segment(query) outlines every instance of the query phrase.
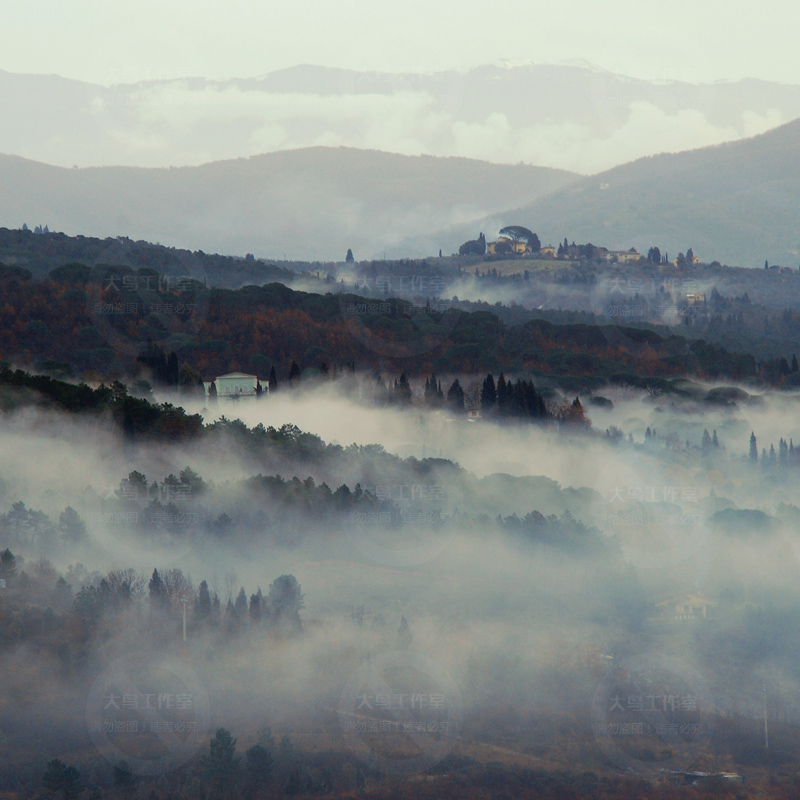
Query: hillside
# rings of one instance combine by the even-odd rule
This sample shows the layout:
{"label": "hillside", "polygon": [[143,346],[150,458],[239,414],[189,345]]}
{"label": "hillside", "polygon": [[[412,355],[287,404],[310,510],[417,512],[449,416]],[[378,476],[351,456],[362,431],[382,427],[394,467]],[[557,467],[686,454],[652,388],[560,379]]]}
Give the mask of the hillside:
{"label": "hillside", "polygon": [[[572,173],[544,168],[492,164],[460,158],[411,157],[373,151],[316,147],[189,167],[162,169],[115,167],[65,169],[10,156],[0,156],[0,226],[47,225],[53,230],[103,237],[121,235],[177,246],[240,255],[250,252],[264,257],[342,261],[350,247],[357,258],[375,257],[405,239],[485,217],[504,208],[526,204],[578,178]],[[438,250],[405,250],[404,257],[435,254]]]}
{"label": "hillside", "polygon": [[[463,226],[430,239],[452,249],[467,238],[473,238],[480,229],[492,235],[503,225],[518,223],[535,229],[544,243],[564,240],[601,243],[612,249],[636,247],[640,252],[655,244],[672,256],[691,247],[701,259],[757,268],[767,259],[772,263],[797,267],[800,251],[800,119],[761,135],[745,140],[687,152],[645,158],[581,180],[550,195],[470,226]],[[425,246],[423,241],[414,241],[414,247]]]}

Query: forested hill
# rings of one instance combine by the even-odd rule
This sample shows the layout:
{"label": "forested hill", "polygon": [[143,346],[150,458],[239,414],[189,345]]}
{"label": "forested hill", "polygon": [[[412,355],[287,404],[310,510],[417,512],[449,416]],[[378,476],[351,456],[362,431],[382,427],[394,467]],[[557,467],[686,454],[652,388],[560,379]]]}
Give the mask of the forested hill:
{"label": "forested hill", "polygon": [[[507,225],[530,219],[543,241],[558,242],[565,234],[580,241],[599,241],[613,249],[636,247],[644,251],[656,241],[663,250],[676,253],[689,241],[697,253],[709,254],[724,263],[760,268],[766,258],[772,264],[796,267],[800,246],[797,233],[800,219],[800,120],[796,120],[752,138],[690,151],[646,157],[572,183],[551,194],[501,214],[492,215],[481,222],[442,233],[429,239],[454,245],[475,235],[474,231],[491,225]],[[415,241],[417,248],[425,242]]]}
{"label": "forested hill", "polygon": [[517,325],[505,325],[493,312],[481,311],[467,313],[442,305],[417,307],[404,300],[300,292],[278,283],[232,290],[210,289],[197,281],[161,279],[154,270],[73,264],[55,268],[45,280],[33,279],[10,267],[0,271],[0,358],[8,362],[65,376],[76,375],[97,380],[140,375],[152,379],[140,356],[147,350],[175,353],[165,380],[195,382],[240,369],[265,378],[272,367],[285,378],[293,361],[303,370],[325,372],[349,363],[356,369],[419,376],[435,372],[442,375],[500,373],[553,378],[565,388],[589,388],[613,380],[632,382],[692,375],[709,378],[745,379],[757,376],[756,359],[678,336],[664,337],[651,331],[611,325],[558,325],[536,319]]}
{"label": "forested hill", "polygon": [[291,282],[295,276],[292,271],[251,257],[242,258],[174,248],[141,240],[137,241],[124,237],[107,238],[103,239],[85,236],[70,236],[53,230],[41,235],[29,230],[0,228],[0,266],[16,268],[17,274],[23,275],[27,272],[38,278],[46,277],[50,271],[65,264],[76,262],[89,266],[104,265],[124,265],[133,269],[150,268],[164,275],[189,276],[208,285],[232,288],[251,283],[264,283],[270,281]]}

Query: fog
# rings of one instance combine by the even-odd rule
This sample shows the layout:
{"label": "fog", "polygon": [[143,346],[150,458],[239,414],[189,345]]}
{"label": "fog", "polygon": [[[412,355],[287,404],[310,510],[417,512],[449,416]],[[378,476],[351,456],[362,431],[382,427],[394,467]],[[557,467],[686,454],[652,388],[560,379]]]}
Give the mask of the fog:
{"label": "fog", "polygon": [[[407,777],[449,758],[527,741],[533,761],[546,755],[552,764],[571,752],[590,768],[609,763],[643,774],[702,763],[717,749],[756,747],[759,693],[768,682],[777,743],[792,740],[799,699],[791,616],[800,602],[795,468],[785,461],[755,466],[747,459],[751,430],[762,447],[800,436],[800,396],[769,394],[720,409],[702,400],[713,386],[690,384],[688,396],[663,396],[623,387],[604,389],[605,401],[582,397],[593,426],[586,432],[460,418],[443,410],[382,408],[328,387],[286,390],[262,401],[185,405],[211,422],[224,418],[277,429],[291,424],[345,450],[321,452],[310,446],[249,450],[233,430],[192,444],[130,443],[100,422],[31,409],[5,418],[1,459],[3,540],[21,564],[14,592],[45,597],[58,613],[68,613],[81,585],[100,587],[101,576],[131,567],[143,577],[128,586],[132,596],[94,615],[84,609],[61,635],[60,651],[22,640],[2,657],[9,758],[18,763],[17,746],[36,734],[44,748],[86,766],[126,760],[141,777],[176,781],[218,726],[234,731],[243,747],[270,740],[263,727],[288,738],[294,754],[272,742],[278,768],[287,774],[298,758],[312,775],[314,752],[341,751],[358,768]],[[652,758],[596,730],[615,719],[604,699],[641,680],[702,701],[693,723],[700,733],[679,743],[660,736],[667,749]],[[146,747],[134,737],[112,736],[102,728],[109,698],[127,685],[168,697],[193,686],[193,727],[186,736],[160,737]],[[207,484],[202,493],[172,496],[173,503],[200,511],[196,525],[175,535],[137,531],[108,509],[142,509],[141,499],[115,490],[134,469],[160,483],[189,465]],[[313,502],[260,493],[242,482],[258,473],[362,488],[399,512],[423,513],[421,526],[373,523]],[[427,697],[450,694],[436,713],[438,736],[407,741],[398,754],[391,741],[360,736],[359,720],[382,713],[364,701],[400,687]],[[306,596],[300,625],[281,634],[250,614],[238,619],[223,608],[243,587],[248,598],[283,575],[294,575]],[[54,519],[69,505],[87,522],[87,535],[67,545],[66,534],[15,526],[8,512],[18,499]],[[146,587],[154,571],[182,570],[189,617],[185,643],[178,595],[158,607]],[[661,601],[698,594],[713,602],[713,628],[675,622]],[[221,602],[220,620],[205,619],[197,592],[202,579]],[[711,721],[736,715],[739,729],[713,735]],[[725,509],[762,511],[763,517],[724,515]],[[716,433],[717,445],[702,447],[703,430]],[[218,515],[227,514],[234,526],[221,529]],[[522,522],[534,510],[545,516],[538,522]],[[55,585],[59,573],[72,588]]]}

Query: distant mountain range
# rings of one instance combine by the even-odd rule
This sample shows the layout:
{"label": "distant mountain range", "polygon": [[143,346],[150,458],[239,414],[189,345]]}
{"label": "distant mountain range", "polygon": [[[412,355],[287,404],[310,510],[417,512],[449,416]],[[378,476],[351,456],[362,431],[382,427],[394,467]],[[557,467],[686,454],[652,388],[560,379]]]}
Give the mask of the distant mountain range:
{"label": "distant mountain range", "polygon": [[520,224],[535,230],[545,244],[563,241],[591,242],[614,249],[637,248],[641,253],[654,244],[674,256],[690,247],[705,261],[717,260],[732,265],[761,267],[767,259],[772,264],[797,267],[800,262],[800,119],[761,135],[745,140],[686,152],[645,158],[569,184],[547,196],[499,215],[491,215],[479,223],[441,232],[430,238],[418,237],[401,244],[400,249],[426,250],[434,246],[451,249],[482,230],[489,236],[506,224]]}
{"label": "distant mountain range", "polygon": [[699,85],[637,80],[588,67],[541,65],[494,66],[456,72],[394,74],[299,66],[255,78],[219,81],[191,78],[127,83],[125,74],[108,74],[108,87],[51,76],[22,75],[0,71],[0,152],[67,167],[118,165],[150,167],[184,166],[309,146],[344,146],[415,155],[460,156],[500,163],[529,163],[591,174],[648,154],[681,151],[754,135],[800,116],[800,87],[753,80]]}
{"label": "distant mountain range", "polygon": [[[50,230],[101,237],[122,235],[177,247],[236,255],[248,253],[274,259],[343,261],[349,247],[358,259],[378,257],[411,236],[426,235],[530,202],[579,178],[572,173],[544,168],[493,164],[460,158],[412,157],[372,151],[323,147],[287,151],[193,167],[154,169],[115,167],[67,169],[9,156],[0,156],[0,227],[47,225]],[[402,255],[431,255],[429,251],[416,250]]]}
{"label": "distant mountain range", "polygon": [[499,165],[458,158],[414,157],[344,148],[310,148],[176,169],[104,168],[66,169],[0,155],[0,226],[43,225],[69,233],[103,237],[121,235],[196,250],[279,259],[341,261],[350,247],[357,259],[418,257],[455,252],[459,244],[482,231],[492,238],[503,225],[520,224],[535,230],[544,243],[563,241],[591,242],[614,249],[659,247],[673,255],[690,247],[704,260],[753,267],[763,266],[764,260],[795,268],[800,260],[800,119],[753,138],[682,153],[647,157],[588,178],[563,171],[519,165]]}

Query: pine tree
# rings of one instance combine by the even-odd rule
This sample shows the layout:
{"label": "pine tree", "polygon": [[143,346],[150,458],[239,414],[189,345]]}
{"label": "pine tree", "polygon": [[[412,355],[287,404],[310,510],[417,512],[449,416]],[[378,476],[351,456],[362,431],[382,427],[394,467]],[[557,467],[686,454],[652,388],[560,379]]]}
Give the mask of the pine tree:
{"label": "pine tree", "polygon": [[256,624],[260,622],[263,597],[260,587],[257,592],[250,597],[249,613],[250,621]]}
{"label": "pine tree", "polygon": [[758,462],[758,453],[757,440],[755,436],[754,432],[751,432],[749,453],[749,457],[750,461],[754,464]]}
{"label": "pine tree", "polygon": [[464,392],[458,379],[455,379],[452,384],[447,393],[447,400],[448,404],[452,410],[458,413],[463,413],[464,409]]}
{"label": "pine tree", "polygon": [[273,767],[273,760],[269,751],[259,743],[255,745],[246,751],[245,771],[248,790],[253,794],[257,794],[260,788],[269,781],[272,775]]}
{"label": "pine tree", "polygon": [[72,542],[78,542],[84,539],[86,535],[86,524],[74,509],[68,506],[60,515],[59,524],[59,530],[65,538]]}
{"label": "pine tree", "polygon": [[53,795],[60,791],[66,800],[74,800],[81,792],[83,788],[78,770],[73,766],[68,766],[56,758],[47,763],[42,781],[46,791]]}
{"label": "pine tree", "polygon": [[218,728],[213,739],[211,739],[209,755],[205,759],[205,772],[211,786],[212,791],[218,794],[227,793],[231,788],[237,773],[240,759],[235,756],[236,744],[237,740],[233,738],[230,732],[223,728]]}
{"label": "pine tree", "polygon": [[703,433],[702,438],[701,446],[703,450],[709,450],[712,446],[712,442],[711,438],[707,429],[704,429]]}
{"label": "pine tree", "polygon": [[719,443],[716,430],[714,428],[712,440],[713,447],[718,449],[719,447]]}
{"label": "pine tree", "polygon": [[126,794],[131,794],[135,791],[137,784],[137,778],[132,771],[129,765],[126,761],[120,761],[112,768],[113,780],[114,785]]}
{"label": "pine tree", "polygon": [[290,385],[299,381],[301,376],[299,365],[293,360],[290,367],[289,378]]}
{"label": "pine tree", "polygon": [[398,644],[401,649],[406,649],[410,646],[413,636],[411,633],[409,625],[405,617],[403,615],[398,630]]}
{"label": "pine tree", "polygon": [[15,577],[17,569],[16,558],[10,549],[6,548],[0,555],[0,578],[7,580],[9,580]]}
{"label": "pine tree", "polygon": [[275,368],[272,364],[269,374],[268,383],[270,395],[278,390],[278,383]]}
{"label": "pine tree", "polygon": [[395,400],[401,404],[408,404],[411,402],[412,394],[411,388],[406,374],[404,370],[400,376],[399,381],[396,381],[394,390]]}
{"label": "pine tree", "polygon": [[495,383],[493,376],[490,372],[486,377],[483,382],[481,394],[481,408],[484,415],[490,414],[494,410],[497,399],[497,395]]}
{"label": "pine tree", "polygon": [[208,619],[211,615],[212,607],[211,598],[206,580],[203,580],[198,587],[198,598],[195,607],[195,611],[200,618]]}
{"label": "pine tree", "polygon": [[244,619],[247,613],[248,609],[247,597],[243,586],[241,587],[236,599],[234,608],[237,616],[240,619]]}
{"label": "pine tree", "polygon": [[508,413],[509,395],[514,392],[511,388],[511,382],[507,385],[503,372],[501,372],[496,385],[497,403],[497,410],[500,415],[504,415]]}
{"label": "pine tree", "polygon": [[797,358],[795,354],[792,355],[791,366],[791,371],[793,372],[797,372],[799,371],[798,362]]}
{"label": "pine tree", "polygon": [[149,596],[151,604],[154,608],[164,608],[169,602],[165,587],[157,569],[154,569],[152,577],[148,584],[149,592]]}
{"label": "pine tree", "polygon": [[290,771],[288,778],[284,786],[284,793],[290,796],[296,796],[302,791],[303,787],[302,776],[299,764],[295,764]]}

